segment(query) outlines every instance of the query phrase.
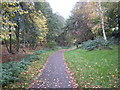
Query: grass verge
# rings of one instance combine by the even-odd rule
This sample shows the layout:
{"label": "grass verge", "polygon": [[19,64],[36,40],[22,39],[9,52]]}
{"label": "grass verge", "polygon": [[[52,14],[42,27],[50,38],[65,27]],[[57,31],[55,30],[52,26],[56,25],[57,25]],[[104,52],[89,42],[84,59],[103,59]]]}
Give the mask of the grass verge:
{"label": "grass verge", "polygon": [[118,84],[118,49],[116,45],[115,47],[114,45],[113,50],[97,50],[89,51],[81,49],[77,49],[65,52],[65,57],[66,61],[68,64],[68,66],[71,70],[80,87],[85,88],[96,88],[94,87],[101,88],[116,88]]}

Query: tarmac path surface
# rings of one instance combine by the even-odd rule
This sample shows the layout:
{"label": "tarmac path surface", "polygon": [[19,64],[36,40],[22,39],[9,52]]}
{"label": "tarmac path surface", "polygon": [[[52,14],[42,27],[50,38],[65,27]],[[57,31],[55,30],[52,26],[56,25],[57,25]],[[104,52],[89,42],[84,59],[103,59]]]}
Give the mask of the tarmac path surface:
{"label": "tarmac path surface", "polygon": [[36,82],[32,83],[31,88],[72,88],[72,83],[71,83],[69,75],[67,74],[67,70],[65,65],[64,62],[64,51],[66,50],[61,50],[56,52],[48,58],[48,62],[47,62],[45,67],[41,75],[37,77]]}

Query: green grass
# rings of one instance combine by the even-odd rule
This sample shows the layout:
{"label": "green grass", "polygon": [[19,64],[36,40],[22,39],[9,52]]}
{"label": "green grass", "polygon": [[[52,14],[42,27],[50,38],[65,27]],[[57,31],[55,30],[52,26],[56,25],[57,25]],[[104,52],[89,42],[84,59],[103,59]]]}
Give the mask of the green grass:
{"label": "green grass", "polygon": [[89,51],[81,49],[77,49],[65,52],[65,56],[66,62],[67,62],[69,67],[73,73],[74,76],[78,83],[80,87],[85,88],[101,87],[102,88],[116,88],[118,84],[118,49],[116,45],[115,47],[114,45],[113,50],[99,50]]}
{"label": "green grass", "polygon": [[10,84],[9,86],[5,86],[5,88],[26,88],[30,86],[32,82],[35,78],[40,72],[39,70],[42,69],[47,60],[47,59],[50,55],[56,51],[57,50],[54,50],[50,51],[44,52],[40,54],[37,53],[37,55],[39,59],[32,62],[32,64],[27,66],[28,67],[26,71],[25,69],[22,73],[21,71],[21,74],[18,76],[22,79],[18,82],[13,83],[15,84]]}

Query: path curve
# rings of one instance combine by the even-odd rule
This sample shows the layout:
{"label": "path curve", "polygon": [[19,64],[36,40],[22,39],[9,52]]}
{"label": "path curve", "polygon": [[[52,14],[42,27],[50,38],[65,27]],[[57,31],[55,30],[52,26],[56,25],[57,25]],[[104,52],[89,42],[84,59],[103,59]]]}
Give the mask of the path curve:
{"label": "path curve", "polygon": [[34,80],[37,82],[32,83],[31,87],[29,88],[72,88],[72,83],[71,83],[69,75],[67,74],[67,70],[65,65],[64,62],[64,51],[67,51],[65,50],[61,50],[56,52],[48,58],[48,62],[47,62],[45,67],[41,75],[36,78],[38,79]]}

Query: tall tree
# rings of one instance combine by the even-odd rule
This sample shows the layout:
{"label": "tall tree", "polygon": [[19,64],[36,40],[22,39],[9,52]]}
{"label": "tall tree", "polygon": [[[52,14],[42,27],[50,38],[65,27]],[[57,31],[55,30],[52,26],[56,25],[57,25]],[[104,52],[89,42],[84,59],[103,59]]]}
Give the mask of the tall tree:
{"label": "tall tree", "polygon": [[63,28],[65,21],[65,20],[62,16],[57,13],[53,13],[52,9],[49,4],[48,2],[35,2],[35,6],[36,10],[41,10],[42,14],[43,13],[47,20],[47,24],[48,32],[46,38],[48,45],[52,40],[53,42],[57,40],[56,39],[61,32],[62,34],[62,29],[60,28]]}
{"label": "tall tree", "polygon": [[103,12],[104,14],[101,4],[101,0],[99,0],[99,8],[101,17],[101,21],[103,34],[104,40],[108,40],[107,39],[104,26],[104,19]]}
{"label": "tall tree", "polygon": [[19,13],[20,12],[19,7],[18,5],[17,7],[17,3],[9,2],[3,2],[2,4],[1,2],[2,8],[2,22],[3,26],[2,30],[4,31],[8,31],[9,37],[10,46],[8,50],[7,41],[5,40],[7,36],[5,34],[4,38],[3,38],[6,44],[7,49],[9,53],[13,53],[12,48],[12,35],[14,31],[14,26],[18,26],[17,25],[13,20],[14,16],[15,18],[15,13],[18,12]]}

